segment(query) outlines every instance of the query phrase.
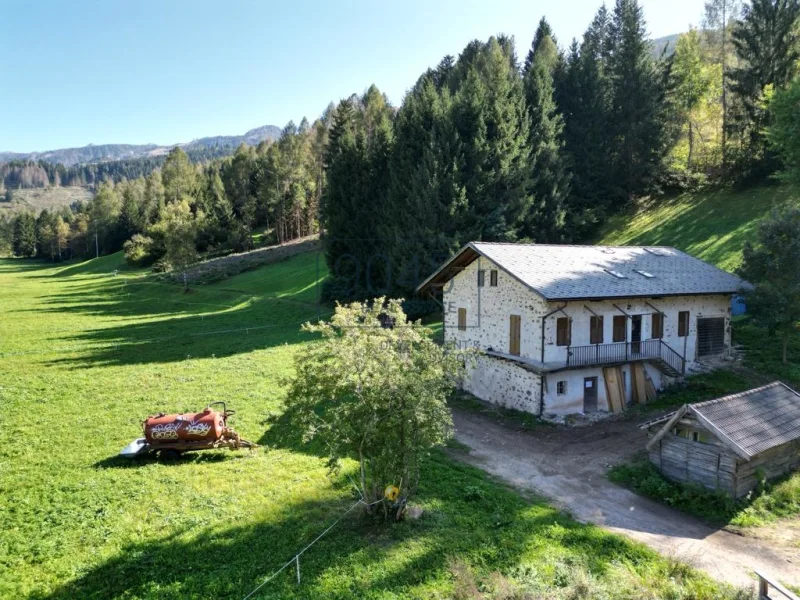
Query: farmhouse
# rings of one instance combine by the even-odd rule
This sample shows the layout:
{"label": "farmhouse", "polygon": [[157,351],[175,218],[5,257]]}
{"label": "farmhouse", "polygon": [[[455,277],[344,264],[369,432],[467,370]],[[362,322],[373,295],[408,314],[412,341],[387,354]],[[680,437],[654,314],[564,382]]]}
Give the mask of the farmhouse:
{"label": "farmhouse", "polygon": [[695,483],[712,490],[721,490],[737,498],[743,496],[756,487],[762,478],[773,479],[800,466],[800,394],[782,383],[776,382],[763,387],[701,403],[686,405],[677,411],[662,418],[642,425],[649,433],[648,451],[650,459],[666,477],[675,481]]}
{"label": "farmhouse", "polygon": [[725,354],[730,345],[731,296],[746,285],[741,279],[671,247],[612,247],[491,243],[471,242],[440,267],[418,287],[418,292],[442,292],[445,341],[461,348],[475,348],[480,352],[475,364],[470,367],[463,387],[483,400],[539,415],[622,411],[630,402],[644,402],[669,382],[684,375],[701,361]]}

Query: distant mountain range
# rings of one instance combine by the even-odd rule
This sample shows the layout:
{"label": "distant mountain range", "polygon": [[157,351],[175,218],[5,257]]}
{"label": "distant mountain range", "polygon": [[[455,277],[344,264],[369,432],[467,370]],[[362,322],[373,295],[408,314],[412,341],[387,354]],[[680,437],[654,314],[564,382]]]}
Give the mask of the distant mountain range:
{"label": "distant mountain range", "polygon": [[242,135],[205,137],[187,143],[162,146],[151,144],[138,145],[124,144],[116,144],[90,145],[78,148],[71,148],[29,153],[0,152],[0,163],[16,160],[41,160],[55,164],[60,163],[66,166],[139,158],[151,156],[159,156],[167,153],[177,145],[187,151],[204,148],[225,147],[235,147],[243,143],[254,146],[262,141],[279,139],[282,129],[272,125],[266,125],[251,130]]}

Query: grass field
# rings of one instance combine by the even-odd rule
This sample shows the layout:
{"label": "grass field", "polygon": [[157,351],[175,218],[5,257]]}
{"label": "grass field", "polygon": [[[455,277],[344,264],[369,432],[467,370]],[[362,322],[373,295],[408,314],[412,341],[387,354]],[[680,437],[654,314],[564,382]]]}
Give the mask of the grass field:
{"label": "grass field", "polygon": [[[283,379],[292,374],[293,355],[310,338],[297,330],[301,322],[327,313],[317,305],[317,286],[326,270],[315,254],[306,254],[182,294],[179,286],[155,282],[142,271],[126,270],[119,255],[60,267],[15,259],[0,262],[0,598],[164,598],[241,598],[331,523],[354,501],[348,486],[349,462],[338,477],[328,477],[320,450],[304,444],[282,418]],[[426,463],[417,503],[425,510],[421,519],[394,525],[370,521],[354,512],[302,557],[302,583],[296,584],[294,571],[284,572],[262,589],[259,598],[510,598],[490,592],[497,581],[540,598],[644,598],[707,599],[724,597],[719,587],[690,569],[598,528],[581,525],[539,500],[525,498],[437,450]],[[244,437],[265,446],[251,453],[207,452],[165,464],[149,458],[132,463],[115,457],[120,448],[139,435],[141,419],[156,412],[200,409],[219,399],[238,411],[232,423]]]}
{"label": "grass field", "polygon": [[0,201],[0,214],[7,212],[11,213],[21,210],[30,210],[38,212],[45,208],[50,210],[70,205],[74,202],[80,200],[86,202],[92,199],[92,192],[86,188],[78,187],[53,187],[49,188],[22,189],[13,191],[13,201],[9,203]]}
{"label": "grass field", "polygon": [[741,252],[744,242],[754,238],[757,221],[768,214],[772,208],[800,200],[800,191],[791,186],[763,186],[741,191],[717,190],[708,192],[686,193],[671,199],[659,199],[641,205],[635,214],[622,214],[610,220],[599,235],[597,243],[612,245],[663,245],[676,247],[731,272],[741,263]]}

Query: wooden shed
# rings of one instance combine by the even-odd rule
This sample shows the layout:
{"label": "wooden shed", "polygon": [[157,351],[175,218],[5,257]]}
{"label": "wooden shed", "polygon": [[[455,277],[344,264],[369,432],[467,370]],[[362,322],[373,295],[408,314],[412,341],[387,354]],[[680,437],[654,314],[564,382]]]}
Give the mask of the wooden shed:
{"label": "wooden shed", "polygon": [[737,498],[745,495],[758,485],[760,478],[774,479],[800,466],[800,394],[781,382],[774,382],[766,386],[700,403],[685,405],[675,412],[640,426],[648,431],[649,440],[647,446],[650,461],[657,466],[665,477],[677,482],[698,484],[710,490],[721,490]]}

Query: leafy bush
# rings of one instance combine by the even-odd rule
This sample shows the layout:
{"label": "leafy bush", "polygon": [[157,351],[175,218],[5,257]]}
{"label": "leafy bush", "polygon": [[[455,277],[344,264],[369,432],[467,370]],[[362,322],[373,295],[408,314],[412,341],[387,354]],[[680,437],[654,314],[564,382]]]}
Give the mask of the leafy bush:
{"label": "leafy bush", "polygon": [[155,247],[155,243],[153,239],[145,235],[139,234],[135,234],[127,241],[123,245],[126,260],[130,265],[137,266],[147,266],[154,263],[159,257]]}
{"label": "leafy bush", "polygon": [[716,523],[728,523],[744,506],[722,492],[711,492],[697,485],[681,484],[669,481],[662,476],[653,464],[643,461],[637,463],[612,467],[607,475],[611,481],[625,486],[640,494]]}
{"label": "leafy bush", "polygon": [[715,523],[725,523],[740,527],[760,526],[766,523],[800,514],[800,473],[793,474],[781,480],[772,482],[764,482],[744,498],[736,500],[721,492],[712,492],[696,485],[674,483],[665,479],[651,463],[643,461],[637,463],[612,467],[607,475],[611,481],[623,485],[640,494]]}

